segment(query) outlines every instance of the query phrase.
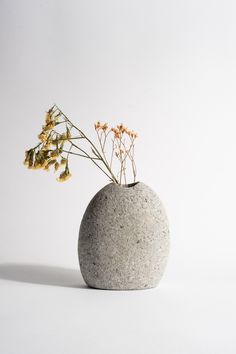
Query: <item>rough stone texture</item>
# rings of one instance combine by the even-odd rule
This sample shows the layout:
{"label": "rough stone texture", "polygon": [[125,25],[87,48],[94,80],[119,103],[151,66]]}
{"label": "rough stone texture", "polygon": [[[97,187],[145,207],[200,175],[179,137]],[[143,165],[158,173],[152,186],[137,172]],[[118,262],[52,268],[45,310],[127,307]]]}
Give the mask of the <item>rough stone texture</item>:
{"label": "rough stone texture", "polygon": [[83,277],[88,286],[103,289],[114,289],[121,290],[142,289],[155,287],[163,275],[169,251],[169,233],[166,215],[160,200],[153,190],[141,182],[132,185],[122,186],[111,183],[107,185],[96,194],[89,204],[83,217],[80,228],[78,249],[80,266]]}

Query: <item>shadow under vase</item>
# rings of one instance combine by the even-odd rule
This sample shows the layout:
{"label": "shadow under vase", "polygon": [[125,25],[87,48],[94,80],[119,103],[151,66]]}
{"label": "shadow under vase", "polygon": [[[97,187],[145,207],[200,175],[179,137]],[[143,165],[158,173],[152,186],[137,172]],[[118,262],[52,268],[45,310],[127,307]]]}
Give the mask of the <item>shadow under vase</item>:
{"label": "shadow under vase", "polygon": [[37,284],[52,286],[67,287],[72,288],[89,289],[85,283],[79,270],[61,267],[46,265],[34,264],[26,263],[28,264],[18,263],[2,263],[0,266],[0,279],[26,283]]}

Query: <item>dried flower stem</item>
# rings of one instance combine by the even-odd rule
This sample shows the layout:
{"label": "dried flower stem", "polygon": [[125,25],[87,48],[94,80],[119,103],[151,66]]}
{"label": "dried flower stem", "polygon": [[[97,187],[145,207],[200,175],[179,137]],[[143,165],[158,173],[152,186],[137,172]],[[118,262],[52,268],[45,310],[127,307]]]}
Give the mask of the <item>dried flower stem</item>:
{"label": "dried flower stem", "polygon": [[[107,162],[97,149],[95,145],[92,142],[79,128],[75,126],[63,112],[56,106],[55,106],[57,110],[61,113],[67,122],[75,129],[80,133],[81,137],[82,138],[86,139],[93,149],[93,150],[96,154],[96,155],[101,161],[105,166],[111,176],[108,177],[116,183],[118,183],[118,182],[116,178],[110,169],[110,168]],[[99,166],[95,163],[107,176],[109,175]],[[94,162],[92,158],[91,160],[93,162]],[[89,158],[89,155],[88,156]]]}
{"label": "dried flower stem", "polygon": [[[117,176],[120,185],[124,179],[125,185],[127,182],[126,170],[127,168],[127,161],[129,158],[131,163],[133,175],[134,182],[136,178],[136,171],[134,163],[134,158],[133,154],[134,148],[134,141],[137,137],[137,133],[130,131],[126,128],[122,124],[117,126],[117,128],[113,128],[109,130],[107,123],[103,124],[96,122],[95,127],[100,147],[105,160],[107,161],[105,149],[107,137],[109,133],[114,132],[114,139],[112,139],[112,147],[109,167],[112,168],[113,160],[113,156],[115,155],[119,162],[120,167]],[[126,135],[128,135],[130,139],[130,143],[127,147],[126,139]]]}

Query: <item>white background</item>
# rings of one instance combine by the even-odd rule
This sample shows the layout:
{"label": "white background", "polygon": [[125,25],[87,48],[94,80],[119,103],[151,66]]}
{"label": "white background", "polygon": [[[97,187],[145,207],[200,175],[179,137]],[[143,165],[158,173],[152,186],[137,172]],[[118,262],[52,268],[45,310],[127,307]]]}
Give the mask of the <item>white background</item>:
{"label": "white background", "polygon": [[[192,0],[167,1],[113,0],[62,1],[0,0],[1,135],[0,144],[1,153],[0,294],[0,354],[91,354],[95,353],[170,354],[232,354],[236,352],[235,322],[236,310],[236,223],[235,219],[236,181],[235,155],[236,151],[236,64],[236,5],[234,1]],[[77,247],[78,230],[82,215],[90,199],[107,181],[88,161],[74,160],[71,180],[64,184],[57,183],[53,174],[26,170],[22,164],[25,150],[35,144],[46,111],[55,101],[77,125],[95,138],[92,124],[97,120],[107,121],[112,124],[123,122],[139,132],[137,151],[138,178],[156,190],[166,207],[171,229],[171,253],[165,275],[157,289],[142,291],[124,292],[93,290],[85,287],[78,268]]]}

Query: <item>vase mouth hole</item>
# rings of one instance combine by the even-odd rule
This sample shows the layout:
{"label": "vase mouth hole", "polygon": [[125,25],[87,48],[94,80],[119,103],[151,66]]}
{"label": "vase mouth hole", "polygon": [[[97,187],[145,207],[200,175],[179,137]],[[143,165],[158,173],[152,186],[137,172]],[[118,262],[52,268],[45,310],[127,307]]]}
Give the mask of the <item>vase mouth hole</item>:
{"label": "vase mouth hole", "polygon": [[122,184],[119,186],[126,188],[131,188],[138,184],[140,182],[134,182],[132,183],[126,184]]}

